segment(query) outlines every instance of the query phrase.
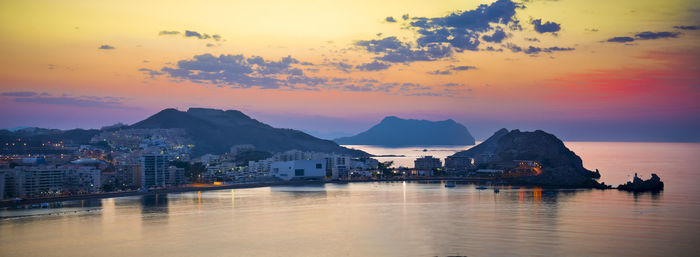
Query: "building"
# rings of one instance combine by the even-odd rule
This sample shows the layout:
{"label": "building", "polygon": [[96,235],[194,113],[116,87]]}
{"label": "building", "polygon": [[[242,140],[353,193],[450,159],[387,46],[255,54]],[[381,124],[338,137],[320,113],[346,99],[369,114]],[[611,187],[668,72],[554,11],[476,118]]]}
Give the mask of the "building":
{"label": "building", "polygon": [[73,194],[95,193],[100,191],[102,185],[101,176],[101,171],[94,167],[90,167],[84,166],[74,168],[66,169],[64,173],[64,180],[63,191]]}
{"label": "building", "polygon": [[47,196],[52,196],[61,194],[64,184],[64,169],[52,168],[22,167],[9,170],[5,170],[6,176],[5,190],[8,194],[4,197],[25,197],[29,198]]}
{"label": "building", "polygon": [[423,156],[425,157],[417,158],[414,162],[414,168],[417,170],[430,170],[437,169],[442,167],[442,163],[440,159],[432,157],[433,156]]}
{"label": "building", "polygon": [[445,160],[445,169],[448,170],[464,170],[472,168],[474,165],[474,160],[470,157],[469,157],[448,156]]}
{"label": "building", "polygon": [[329,176],[335,178],[348,179],[349,177],[349,168],[351,160],[352,159],[348,156],[331,154],[324,158],[326,162],[326,172],[327,170],[326,176],[331,175]]}
{"label": "building", "polygon": [[142,188],[146,189],[154,187],[165,187],[169,179],[169,174],[168,170],[169,164],[166,155],[151,154],[141,156],[141,182]]}
{"label": "building", "polygon": [[271,164],[271,176],[285,180],[306,180],[323,179],[326,175],[326,160],[293,160],[295,161],[275,162]]}
{"label": "building", "polygon": [[0,200],[4,199],[5,197],[5,173],[4,171],[0,171]]}
{"label": "building", "polygon": [[181,185],[186,183],[185,176],[185,169],[183,168],[179,168],[174,166],[170,166],[168,169],[169,177],[167,184],[171,186],[176,186]]}

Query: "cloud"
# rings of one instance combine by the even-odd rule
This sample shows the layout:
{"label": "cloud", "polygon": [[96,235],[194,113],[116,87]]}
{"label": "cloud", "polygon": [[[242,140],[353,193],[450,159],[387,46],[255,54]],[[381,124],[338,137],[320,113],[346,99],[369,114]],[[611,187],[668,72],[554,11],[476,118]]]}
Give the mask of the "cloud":
{"label": "cloud", "polygon": [[665,38],[676,38],[682,33],[678,32],[656,32],[646,31],[644,32],[640,32],[634,35],[634,38],[629,36],[615,37],[606,40],[607,42],[622,43],[632,42],[636,40],[653,40]]}
{"label": "cloud", "polygon": [[449,70],[434,70],[436,71],[431,71],[427,72],[428,74],[435,75],[450,75],[453,73]]}
{"label": "cloud", "polygon": [[[361,78],[325,77],[305,74],[302,69],[307,70],[325,66],[330,66],[349,72],[354,69],[366,71],[384,70],[392,64],[375,60],[371,62],[355,66],[341,61],[337,62],[325,62],[321,64],[314,64],[300,61],[290,56],[274,60],[266,59],[259,56],[247,57],[243,55],[223,54],[219,55],[205,54],[192,56],[192,58],[180,60],[159,69],[145,68],[138,69],[150,78],[163,77],[172,79],[177,82],[187,81],[193,83],[240,88],[276,89],[285,90],[311,90],[315,91],[324,90],[356,91],[367,92],[379,92],[392,95],[436,95],[453,97],[462,95],[450,95],[439,88],[412,83],[382,82],[375,79]],[[475,69],[473,66],[451,66],[447,67],[452,71],[461,71]]]}
{"label": "cloud", "polygon": [[98,49],[103,50],[112,50],[116,48],[113,46],[108,45],[104,44],[105,45],[101,45]]}
{"label": "cloud", "polygon": [[477,69],[475,66],[449,66],[452,70],[457,71],[464,71],[468,70]]}
{"label": "cloud", "polygon": [[499,29],[498,29],[491,35],[486,35],[482,36],[482,39],[487,42],[490,42],[501,43],[503,39],[505,39],[507,36],[505,32],[503,30]]}
{"label": "cloud", "polygon": [[186,30],[184,36],[187,37],[195,37],[199,39],[207,39],[211,37],[207,34],[200,33],[195,31]]}
{"label": "cloud", "polygon": [[343,91],[351,91],[364,92],[368,92],[375,91],[375,89],[374,85],[370,84],[366,84],[363,86],[347,85],[343,87]]}
{"label": "cloud", "polygon": [[543,50],[539,47],[530,46],[522,51],[526,54],[537,54]]}
{"label": "cloud", "polygon": [[437,70],[428,72],[428,74],[437,75],[449,75],[453,73],[453,71],[465,71],[475,69],[477,69],[477,67],[473,66],[458,66],[450,65],[445,68],[445,70]]}
{"label": "cloud", "polygon": [[575,49],[576,48],[564,47],[556,47],[558,46],[551,47],[547,47],[545,48],[533,46],[528,46],[527,48],[523,48],[519,46],[512,44],[509,43],[506,47],[515,53],[522,52],[529,55],[536,55],[542,52],[549,53],[564,51],[574,51]]}
{"label": "cloud", "polygon": [[385,21],[391,23],[395,23],[398,21],[391,16],[389,16],[385,18]]}
{"label": "cloud", "polygon": [[459,51],[467,50],[478,51],[478,47],[480,43],[479,39],[482,33],[495,30],[497,25],[517,25],[519,22],[515,16],[516,10],[525,7],[521,4],[507,0],[499,0],[488,5],[483,4],[472,10],[455,12],[445,16],[432,18],[418,17],[413,17],[410,23],[411,27],[417,29],[417,33],[420,35],[416,42],[420,46],[426,46],[436,43],[440,44],[445,43]]}
{"label": "cloud", "polygon": [[634,38],[630,37],[615,37],[608,39],[607,42],[624,43],[630,42],[634,41]]}
{"label": "cloud", "polygon": [[195,38],[205,40],[211,39],[212,40],[219,41],[223,38],[220,35],[216,34],[211,35],[206,33],[203,33],[191,30],[186,30],[184,31],[185,32],[164,30],[159,32],[159,36],[170,36],[183,34],[183,37],[190,38]]}
{"label": "cloud", "polygon": [[393,36],[377,40],[361,40],[356,42],[355,45],[365,48],[369,52],[380,54],[382,54],[374,59],[392,63],[405,63],[419,61],[432,61],[447,57],[452,55],[452,51],[448,46],[433,44],[419,48],[412,48],[409,43],[402,42]]}
{"label": "cloud", "polygon": [[29,97],[38,95],[38,93],[29,91],[19,91],[15,92],[4,92],[0,94],[0,95],[4,96],[17,97]]}
{"label": "cloud", "polygon": [[96,108],[117,108],[130,109],[134,107],[125,106],[123,103],[124,98],[107,96],[106,97],[92,96],[73,96],[65,94],[57,96],[46,93],[28,92],[5,92],[0,95],[8,97],[11,97],[14,102],[44,104],[57,105]]}
{"label": "cloud", "polygon": [[167,75],[172,78],[191,81],[197,83],[207,83],[229,85],[234,87],[243,88],[257,87],[266,89],[279,88],[293,88],[298,84],[306,86],[316,86],[325,82],[325,78],[315,78],[304,76],[302,69],[295,67],[300,62],[290,56],[282,58],[278,61],[267,60],[259,56],[246,57],[242,55],[221,55],[203,54],[195,56],[191,59],[180,60],[172,67],[167,66],[157,70],[143,68],[139,70],[151,76]]}
{"label": "cloud", "polygon": [[636,33],[635,37],[639,40],[651,40],[663,38],[674,38],[679,37],[677,36],[681,34],[678,32],[653,32],[648,31],[644,32]]}
{"label": "cloud", "polygon": [[560,31],[561,27],[560,24],[553,22],[548,21],[544,23],[543,24],[541,19],[536,19],[531,22],[534,26],[536,32],[541,33],[552,33]]}
{"label": "cloud", "polygon": [[370,63],[366,63],[359,65],[356,66],[357,69],[365,71],[375,71],[384,70],[388,69],[392,65],[380,62],[379,62],[375,60],[376,61],[374,61]]}
{"label": "cloud", "polygon": [[159,35],[163,36],[161,35],[178,35],[181,33],[178,31],[168,31],[162,30],[164,31],[160,31],[159,34]]}
{"label": "cloud", "polygon": [[348,73],[352,70],[353,66],[353,65],[347,63],[341,62],[330,62],[325,64],[325,65],[332,66],[341,71]]}
{"label": "cloud", "polygon": [[696,30],[700,29],[700,26],[692,25],[683,25],[679,26],[674,26],[674,28],[684,30]]}
{"label": "cloud", "polygon": [[548,53],[558,51],[572,51],[576,49],[574,48],[568,48],[570,47],[565,48],[557,47],[556,46],[554,47],[544,48],[543,51]]}

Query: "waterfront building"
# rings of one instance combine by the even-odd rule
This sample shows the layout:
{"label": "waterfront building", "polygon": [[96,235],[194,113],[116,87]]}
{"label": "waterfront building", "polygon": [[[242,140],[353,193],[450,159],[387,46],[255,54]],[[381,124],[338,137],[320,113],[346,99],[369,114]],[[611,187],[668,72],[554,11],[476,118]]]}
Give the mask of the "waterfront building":
{"label": "waterfront building", "polygon": [[323,179],[326,175],[326,160],[293,160],[295,161],[275,162],[271,164],[271,176],[285,180],[300,180]]}
{"label": "waterfront building", "polygon": [[77,167],[73,168],[65,169],[64,176],[64,183],[62,191],[67,192],[71,192],[71,194],[95,193],[100,191],[102,185],[101,176],[101,171],[93,167],[84,166],[82,167]]}
{"label": "waterfront building", "polygon": [[474,167],[474,159],[470,157],[466,157],[448,156],[445,160],[445,169],[454,171],[455,170],[466,170]]}
{"label": "waterfront building", "polygon": [[186,183],[185,176],[185,169],[183,168],[179,168],[174,166],[170,166],[168,169],[169,177],[167,184],[171,186],[176,186],[181,185]]}
{"label": "waterfront building", "polygon": [[164,187],[169,179],[168,164],[167,156],[159,154],[148,154],[141,157],[141,182],[142,188],[160,187]]}
{"label": "waterfront building", "polygon": [[440,159],[432,157],[433,156],[423,156],[425,157],[417,158],[414,162],[414,168],[417,170],[431,170],[435,169],[440,168],[442,167],[442,163]]}
{"label": "waterfront building", "polygon": [[6,197],[28,197],[28,198],[60,194],[64,186],[64,176],[65,170],[57,168],[29,167],[16,167],[15,169],[5,170],[6,187],[5,191],[8,193]]}

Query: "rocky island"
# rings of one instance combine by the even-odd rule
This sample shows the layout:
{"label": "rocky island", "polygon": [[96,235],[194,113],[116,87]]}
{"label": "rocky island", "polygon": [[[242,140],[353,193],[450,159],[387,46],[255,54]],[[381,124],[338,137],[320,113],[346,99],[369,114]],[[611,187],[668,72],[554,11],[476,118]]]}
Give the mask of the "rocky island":
{"label": "rocky island", "polygon": [[635,175],[632,182],[627,182],[626,184],[622,184],[617,187],[618,191],[619,190],[634,192],[657,192],[663,190],[664,184],[660,179],[657,174],[652,173],[650,179],[646,180],[639,178],[635,172]]}
{"label": "rocky island", "polygon": [[588,170],[583,167],[581,158],[566,147],[562,141],[555,136],[540,130],[532,132],[522,132],[516,129],[512,130],[502,129],[480,144],[468,150],[459,152],[449,157],[453,159],[464,158],[471,158],[478,168],[477,172],[482,171],[490,171],[504,173],[503,177],[510,183],[548,187],[573,188],[596,188],[605,189],[611,187],[597,181],[600,177],[600,173],[596,170],[595,172]]}

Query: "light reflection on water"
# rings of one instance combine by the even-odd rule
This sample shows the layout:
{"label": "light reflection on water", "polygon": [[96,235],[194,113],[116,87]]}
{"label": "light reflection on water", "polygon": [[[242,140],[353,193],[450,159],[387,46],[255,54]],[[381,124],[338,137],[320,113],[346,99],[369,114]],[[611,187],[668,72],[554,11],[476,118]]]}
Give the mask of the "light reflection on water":
{"label": "light reflection on water", "polygon": [[[638,170],[643,176],[657,169],[668,189],[659,194],[634,194],[610,190],[552,190],[533,188],[500,187],[500,193],[489,190],[476,190],[476,185],[460,183],[454,188],[445,188],[444,183],[408,182],[329,184],[319,186],[279,187],[198,192],[107,199],[59,208],[0,211],[0,215],[21,217],[0,220],[0,256],[197,256],[201,255],[222,256],[444,256],[449,255],[488,256],[694,256],[700,249],[697,233],[700,229],[700,195],[694,184],[699,179],[694,167],[698,167],[698,144],[665,144],[639,145],[624,143],[575,143],[571,148],[582,156],[587,168],[599,167],[605,178],[612,182],[625,179],[629,169]],[[651,155],[659,162],[648,161]]]}

